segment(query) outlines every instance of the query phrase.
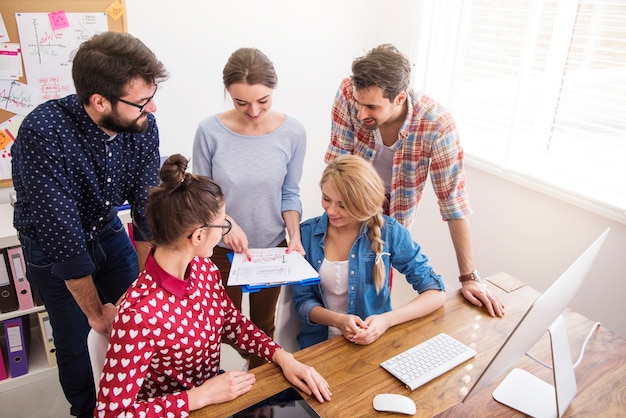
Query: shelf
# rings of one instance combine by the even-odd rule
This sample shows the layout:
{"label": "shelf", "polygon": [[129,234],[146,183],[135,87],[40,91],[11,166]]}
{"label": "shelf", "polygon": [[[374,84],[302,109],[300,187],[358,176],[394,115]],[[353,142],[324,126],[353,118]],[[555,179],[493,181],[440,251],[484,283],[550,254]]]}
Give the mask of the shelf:
{"label": "shelf", "polygon": [[[31,329],[31,340],[29,356],[29,371],[26,375],[15,377],[10,377],[4,380],[0,381],[0,393],[44,379],[57,376],[58,372],[57,366],[51,368],[48,364],[47,356],[45,351],[39,326],[33,326]],[[5,338],[3,335],[0,341],[6,353],[6,345]],[[7,367],[7,371],[10,375],[10,367],[5,363]],[[33,322],[33,318],[31,318],[31,323]]]}
{"label": "shelf", "polygon": [[[29,357],[29,372],[25,375],[14,378],[10,377],[4,380],[0,381],[0,394],[44,379],[53,378],[58,376],[58,368],[49,366],[37,318],[31,317],[31,325],[38,324],[31,327],[31,341]],[[13,227],[13,207],[8,203],[4,204],[0,204],[0,219],[9,221],[0,222],[0,248],[6,248],[21,245],[17,236],[17,232]],[[2,326],[2,322],[9,319],[25,315],[29,315],[46,310],[44,305],[25,310],[20,310],[4,313],[0,313],[0,326]],[[119,212],[118,215],[125,226],[131,221],[130,210],[126,209]],[[6,345],[3,333],[1,333],[0,344],[2,344],[3,350],[6,354]],[[7,371],[10,375],[10,369],[7,363]]]}
{"label": "shelf", "polygon": [[[13,226],[13,206],[9,203],[0,204],[0,219],[4,221],[0,223],[0,248],[6,248],[20,245],[19,238],[18,240],[17,232]],[[119,210],[118,215],[124,225],[131,222],[131,218],[130,209]]]}
{"label": "shelf", "polygon": [[28,309],[24,310],[18,310],[0,314],[0,322],[5,321],[5,320],[38,312],[43,311],[45,310],[45,306],[41,305],[42,306],[36,306],[33,308]]}

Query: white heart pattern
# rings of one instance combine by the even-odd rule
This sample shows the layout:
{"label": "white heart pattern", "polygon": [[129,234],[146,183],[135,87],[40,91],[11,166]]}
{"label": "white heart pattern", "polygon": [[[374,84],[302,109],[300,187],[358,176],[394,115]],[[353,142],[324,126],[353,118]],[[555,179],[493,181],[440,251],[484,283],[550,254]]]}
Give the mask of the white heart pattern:
{"label": "white heart pattern", "polygon": [[[106,410],[116,415],[135,414],[134,406],[141,391],[143,400],[154,399],[146,403],[146,415],[185,417],[189,415],[189,407],[185,400],[184,390],[199,385],[219,372],[221,339],[226,335],[246,350],[259,354],[269,360],[278,346],[268,338],[259,338],[262,334],[259,329],[237,310],[226,296],[217,268],[210,260],[196,257],[190,264],[191,273],[185,290],[170,285],[172,278],[162,276],[153,259],[146,263],[146,268],[132,285],[115,319],[96,408],[96,416],[104,416]],[[198,270],[208,272],[195,274]]]}

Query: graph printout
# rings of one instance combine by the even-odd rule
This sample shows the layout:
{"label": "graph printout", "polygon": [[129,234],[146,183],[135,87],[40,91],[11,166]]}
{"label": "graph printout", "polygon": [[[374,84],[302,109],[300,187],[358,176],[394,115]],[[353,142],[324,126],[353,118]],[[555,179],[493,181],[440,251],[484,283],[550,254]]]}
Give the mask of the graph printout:
{"label": "graph printout", "polygon": [[306,260],[302,255],[296,252],[286,253],[286,247],[275,247],[277,248],[250,249],[251,257],[249,261],[243,253],[235,253],[233,257],[228,283],[229,286],[243,285],[253,285],[251,286],[297,283],[320,277],[317,272]]}
{"label": "graph printout", "polygon": [[82,42],[86,41],[94,35],[108,30],[107,15],[103,13],[68,13],[64,15],[67,24],[61,25],[56,24],[54,29],[51,22],[57,22],[47,13],[16,13],[16,18],[27,83],[41,91],[41,99],[45,101],[51,99],[60,98],[75,92],[71,75],[71,66],[74,54]]}

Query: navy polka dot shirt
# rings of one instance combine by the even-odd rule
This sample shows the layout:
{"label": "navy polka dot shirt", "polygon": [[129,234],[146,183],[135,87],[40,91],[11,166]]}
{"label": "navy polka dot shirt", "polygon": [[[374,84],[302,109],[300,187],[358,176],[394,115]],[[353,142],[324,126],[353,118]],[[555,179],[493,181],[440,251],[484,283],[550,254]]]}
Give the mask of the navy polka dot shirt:
{"label": "navy polka dot shirt", "polygon": [[138,134],[120,133],[111,138],[90,119],[76,95],[72,95],[43,103],[25,117],[12,148],[12,176],[17,198],[14,213],[14,225],[20,234],[39,243],[47,257],[54,261],[53,272],[62,279],[78,278],[91,274],[96,268],[87,251],[87,242],[97,236],[117,214],[117,207],[128,201],[131,205],[134,224],[134,239],[141,240],[152,238],[146,221],[145,209],[149,187],[158,184],[159,156],[159,135],[154,115],[148,114],[149,126],[145,132]]}

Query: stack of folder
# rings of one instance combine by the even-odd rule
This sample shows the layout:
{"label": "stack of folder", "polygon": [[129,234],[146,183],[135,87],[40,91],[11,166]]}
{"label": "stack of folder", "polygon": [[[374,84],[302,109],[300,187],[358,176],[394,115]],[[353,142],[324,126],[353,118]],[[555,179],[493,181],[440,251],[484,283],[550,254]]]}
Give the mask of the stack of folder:
{"label": "stack of folder", "polygon": [[[0,350],[2,354],[2,361],[0,361],[0,381],[9,377],[13,378],[26,375],[29,371],[31,340],[30,315],[24,315],[15,318],[7,319],[3,321],[6,351],[6,358],[3,352],[5,350]],[[39,328],[41,333],[43,345],[46,355],[49,368],[57,366],[56,351],[52,331],[47,311],[42,311],[37,313],[39,321]]]}

